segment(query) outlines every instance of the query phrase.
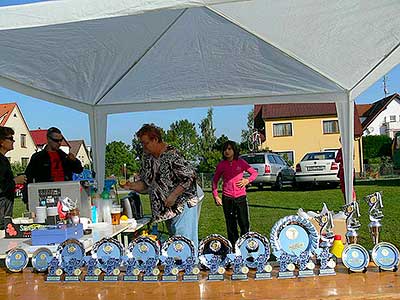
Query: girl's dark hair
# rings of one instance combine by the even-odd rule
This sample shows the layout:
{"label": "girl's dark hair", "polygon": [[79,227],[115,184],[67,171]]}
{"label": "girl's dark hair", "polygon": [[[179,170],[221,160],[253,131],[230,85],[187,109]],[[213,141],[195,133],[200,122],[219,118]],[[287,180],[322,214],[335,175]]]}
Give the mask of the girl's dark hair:
{"label": "girl's dark hair", "polygon": [[222,156],[225,161],[226,159],[224,155],[224,151],[230,146],[233,150],[234,154],[234,158],[236,161],[239,157],[239,150],[236,143],[234,141],[228,140],[223,144],[222,151]]}

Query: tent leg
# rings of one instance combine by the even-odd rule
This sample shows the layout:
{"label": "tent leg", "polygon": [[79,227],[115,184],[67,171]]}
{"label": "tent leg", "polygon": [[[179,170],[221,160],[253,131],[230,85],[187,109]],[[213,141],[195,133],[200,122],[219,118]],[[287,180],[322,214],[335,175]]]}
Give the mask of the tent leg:
{"label": "tent leg", "polygon": [[92,152],[94,165],[94,169],[96,173],[97,187],[100,193],[103,189],[104,185],[105,173],[105,148],[106,142],[107,120],[107,113],[101,111],[95,108],[89,114],[89,118],[91,138],[92,148]]}
{"label": "tent leg", "polygon": [[345,94],[341,102],[336,102],[336,106],[338,114],[340,132],[341,136],[342,149],[343,153],[344,176],[345,188],[345,195],[346,203],[350,203],[353,199],[353,173],[354,165],[353,161],[354,153],[354,101],[351,99],[350,94]]}

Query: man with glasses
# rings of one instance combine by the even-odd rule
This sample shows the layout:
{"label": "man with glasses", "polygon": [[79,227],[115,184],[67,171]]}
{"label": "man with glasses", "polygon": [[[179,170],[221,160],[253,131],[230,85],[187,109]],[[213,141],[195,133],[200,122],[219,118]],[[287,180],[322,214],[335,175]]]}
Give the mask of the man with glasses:
{"label": "man with glasses", "polygon": [[15,192],[15,185],[25,183],[26,179],[26,175],[21,175],[14,177],[9,160],[5,155],[9,151],[13,150],[15,141],[13,137],[14,133],[13,128],[0,126],[0,230],[4,230],[4,216],[13,216],[13,208]]}
{"label": "man with glasses", "polygon": [[[59,129],[54,127],[50,127],[47,132],[47,144],[43,150],[33,154],[26,169],[27,182],[30,183],[64,181],[71,181],[73,173],[80,174],[83,170],[81,162],[77,159],[73,153],[66,154],[65,152],[60,149],[61,144],[64,138]],[[28,193],[24,192],[24,202],[28,204],[27,194]]]}

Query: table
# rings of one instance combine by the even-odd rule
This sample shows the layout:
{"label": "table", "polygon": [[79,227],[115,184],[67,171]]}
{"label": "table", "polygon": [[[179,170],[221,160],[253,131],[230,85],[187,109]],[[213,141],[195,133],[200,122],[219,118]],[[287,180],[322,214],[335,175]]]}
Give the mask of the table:
{"label": "table", "polygon": [[[122,237],[121,233],[125,232],[135,232],[143,227],[150,222],[150,217],[145,217],[137,220],[135,227],[131,224],[109,225],[110,224],[99,223],[98,225],[94,224],[91,234],[85,235],[79,239],[83,244],[86,252],[91,251],[93,244],[105,237],[116,237],[116,239],[126,247],[129,241],[127,236]],[[52,245],[44,245],[32,246],[30,238],[19,238],[7,239],[3,236],[0,240],[0,259],[5,259],[8,251],[14,248],[21,248],[27,251],[29,257],[31,257],[35,250],[42,247],[45,247],[49,249],[54,253],[57,251],[58,244]]]}

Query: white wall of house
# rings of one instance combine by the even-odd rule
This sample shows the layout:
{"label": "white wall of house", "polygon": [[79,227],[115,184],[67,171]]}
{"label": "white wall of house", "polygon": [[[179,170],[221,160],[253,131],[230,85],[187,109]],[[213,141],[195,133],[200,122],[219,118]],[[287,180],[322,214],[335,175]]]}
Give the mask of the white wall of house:
{"label": "white wall of house", "polygon": [[382,111],[364,131],[363,136],[371,135],[387,135],[391,138],[393,138],[395,132],[400,131],[400,99],[393,99],[388,105],[385,110]]}
{"label": "white wall of house", "polygon": [[89,152],[85,151],[84,147],[85,146],[81,145],[76,156],[81,162],[82,164],[82,166],[89,165],[89,167],[91,162],[87,153]]}
{"label": "white wall of house", "polygon": [[6,123],[5,126],[13,128],[15,132],[14,137],[15,141],[14,146],[14,150],[7,152],[6,157],[10,158],[11,163],[19,162],[24,164],[28,163],[31,156],[36,151],[36,147],[21,112],[17,105],[13,110]]}

